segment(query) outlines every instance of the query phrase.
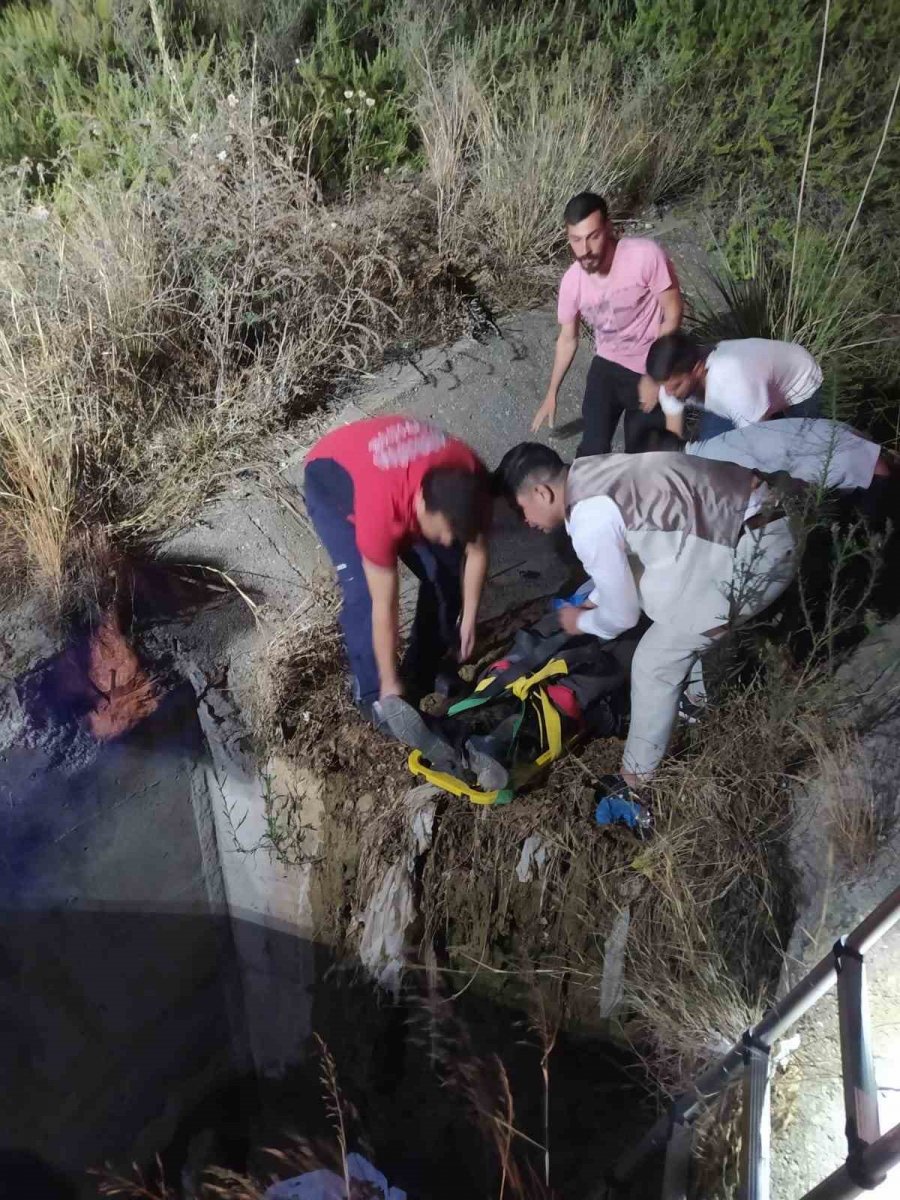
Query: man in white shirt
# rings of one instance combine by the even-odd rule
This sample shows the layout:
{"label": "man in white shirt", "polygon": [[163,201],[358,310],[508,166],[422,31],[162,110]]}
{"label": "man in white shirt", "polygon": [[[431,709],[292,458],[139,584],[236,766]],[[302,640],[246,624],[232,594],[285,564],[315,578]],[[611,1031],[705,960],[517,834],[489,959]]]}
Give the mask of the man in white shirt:
{"label": "man in white shirt", "polygon": [[677,332],[656,339],[647,355],[647,374],[659,387],[659,401],[669,431],[683,437],[685,405],[703,406],[703,415],[698,436],[700,440],[784,414],[794,417],[815,417],[819,415],[822,372],[814,358],[799,344],[756,338],[723,341],[712,347],[704,346],[688,334]]}
{"label": "man in white shirt", "polygon": [[638,644],[632,664],[631,721],[624,752],[620,784],[625,792],[649,779],[667,750],[684,685],[702,654],[732,625],[760,612],[782,593],[794,575],[795,540],[782,510],[764,504],[766,490],[753,471],[739,465],[666,452],[589,456],[566,465],[550,447],[524,442],[508,451],[494,475],[499,488],[532,526],[548,533],[565,523],[575,550],[594,584],[587,603],[558,610],[561,627],[571,634],[589,633],[608,641],[634,626],[644,612],[653,622]]}

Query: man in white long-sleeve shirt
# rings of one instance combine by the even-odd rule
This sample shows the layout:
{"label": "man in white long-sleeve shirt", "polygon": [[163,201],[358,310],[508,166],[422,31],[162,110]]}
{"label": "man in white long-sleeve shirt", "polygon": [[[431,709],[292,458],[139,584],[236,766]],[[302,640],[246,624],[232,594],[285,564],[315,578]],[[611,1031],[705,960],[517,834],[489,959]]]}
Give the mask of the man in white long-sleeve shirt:
{"label": "man in white long-sleeve shirt", "polygon": [[684,684],[701,654],[732,625],[761,611],[782,593],[794,575],[795,542],[784,512],[773,504],[755,472],[739,465],[687,456],[680,452],[589,456],[567,466],[551,448],[535,443],[522,443],[506,453],[494,478],[531,526],[549,532],[565,523],[576,551],[594,585],[587,603],[560,609],[560,623],[568,633],[590,633],[606,641],[635,626],[643,611],[653,622],[638,644],[632,664],[631,722],[623,757],[621,780],[623,789],[635,788],[650,778],[667,750]]}

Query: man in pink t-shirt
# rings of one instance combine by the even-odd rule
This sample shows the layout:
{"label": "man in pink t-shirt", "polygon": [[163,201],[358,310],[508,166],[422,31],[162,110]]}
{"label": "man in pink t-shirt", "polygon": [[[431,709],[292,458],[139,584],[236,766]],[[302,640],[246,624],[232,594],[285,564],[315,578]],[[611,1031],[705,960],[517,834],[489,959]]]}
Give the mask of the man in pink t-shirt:
{"label": "man in pink t-shirt", "polygon": [[683,308],[681,295],[674,269],[660,245],[646,238],[616,238],[603,198],[587,191],[571,198],[563,214],[568,238],[575,260],[562,279],[558,301],[559,334],[549,388],[531,426],[536,432],[546,419],[553,426],[559,389],[578,347],[580,319],[593,328],[596,352],[588,374],[583,404],[584,429],[577,456],[609,453],[619,418],[625,413],[625,451],[630,453],[650,449],[652,431],[665,429],[661,410],[642,411],[638,390],[655,386],[644,376],[648,350],[656,339],[679,328]]}

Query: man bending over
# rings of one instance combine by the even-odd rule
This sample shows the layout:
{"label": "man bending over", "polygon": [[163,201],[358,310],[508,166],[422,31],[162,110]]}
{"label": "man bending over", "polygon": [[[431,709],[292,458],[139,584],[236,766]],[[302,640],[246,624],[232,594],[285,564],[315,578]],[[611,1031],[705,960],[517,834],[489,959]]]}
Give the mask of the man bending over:
{"label": "man bending over", "polygon": [[548,533],[565,522],[575,550],[594,584],[586,604],[559,609],[560,626],[569,634],[589,633],[608,641],[636,625],[643,611],[653,622],[638,644],[632,665],[630,726],[616,788],[625,794],[650,778],[667,750],[685,682],[701,655],[733,624],[761,612],[785,590],[794,574],[795,541],[783,512],[768,501],[767,489],[753,472],[739,465],[690,457],[679,452],[594,456],[578,459],[568,467],[550,447],[524,442],[506,453],[495,475],[499,487],[532,526]]}
{"label": "man bending over", "polygon": [[786,415],[793,417],[815,417],[819,416],[822,373],[814,358],[799,344],[756,338],[728,340],[707,347],[688,334],[678,332],[659,337],[648,350],[646,370],[651,381],[659,387],[659,401],[669,431],[683,437],[684,407],[690,403],[703,409],[698,437],[701,441],[732,429]]}
{"label": "man bending over", "polygon": [[[484,466],[468,446],[429,423],[397,415],[357,421],[328,433],[311,449],[306,459],[304,491],[308,516],[333,563],[342,595],[340,622],[351,669],[355,702],[367,718],[375,701],[406,693],[413,704],[432,689],[443,658],[453,649],[463,661],[473,650],[477,613],[488,564],[486,532],[490,517],[488,479]],[[421,580],[415,619],[402,668],[398,667],[399,559]]]}

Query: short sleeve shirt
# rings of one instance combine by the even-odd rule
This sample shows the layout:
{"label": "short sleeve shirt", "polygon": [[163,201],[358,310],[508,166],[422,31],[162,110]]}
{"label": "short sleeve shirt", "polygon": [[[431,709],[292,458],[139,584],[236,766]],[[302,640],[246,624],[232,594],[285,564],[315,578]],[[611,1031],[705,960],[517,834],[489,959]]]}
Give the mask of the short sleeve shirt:
{"label": "short sleeve shirt", "polygon": [[353,483],[354,497],[351,518],[356,530],[356,541],[361,556],[379,566],[394,566],[399,552],[422,535],[415,513],[415,497],[427,472],[436,467],[456,468],[468,472],[486,472],[483,463],[466,444],[448,435],[436,425],[412,418],[394,415],[361,420],[330,431],[312,447],[305,460],[332,459],[346,470]]}
{"label": "short sleeve shirt", "polygon": [[566,272],[561,282],[558,301],[558,317],[560,324],[568,324],[580,315],[593,328],[596,354],[638,373],[644,374],[648,350],[658,336],[663,313],[659,298],[661,293],[679,285],[674,270],[663,249],[653,240],[641,238],[623,238],[618,241],[610,270],[606,275],[587,273],[577,261]]}
{"label": "short sleeve shirt", "polygon": [[[812,355],[799,344],[767,339],[749,338],[721,341],[707,357],[707,374],[704,391],[704,405],[710,411],[729,420],[737,427],[762,421],[770,410],[786,410],[810,398],[822,384],[822,372]],[[660,404],[666,415],[676,415],[684,409],[685,403],[669,395],[663,387],[660,392]]]}

